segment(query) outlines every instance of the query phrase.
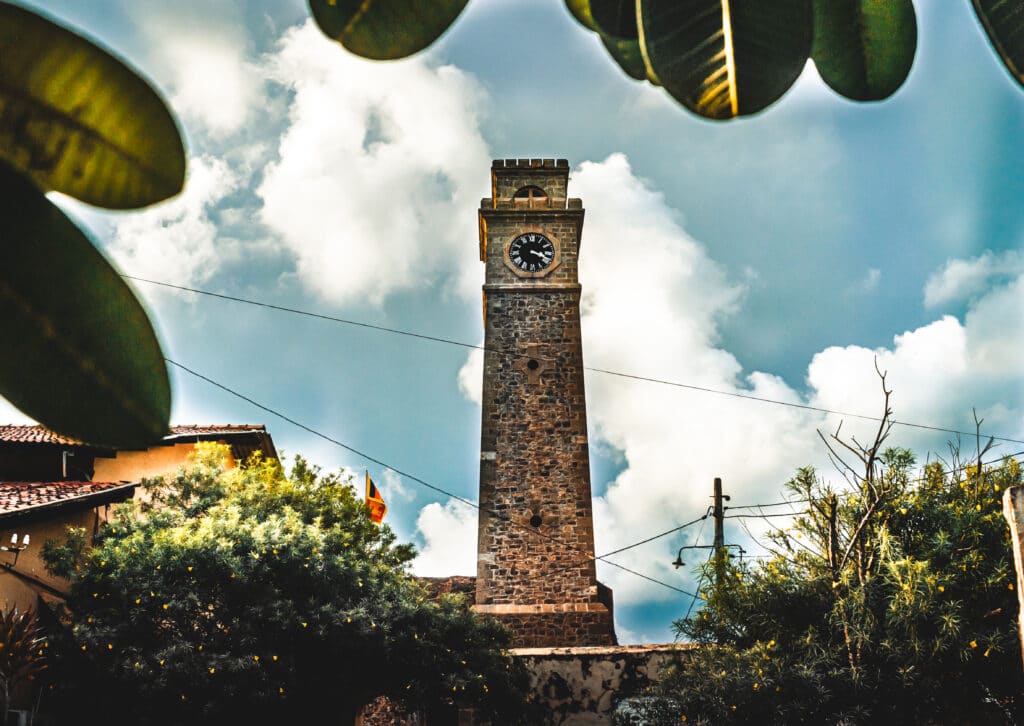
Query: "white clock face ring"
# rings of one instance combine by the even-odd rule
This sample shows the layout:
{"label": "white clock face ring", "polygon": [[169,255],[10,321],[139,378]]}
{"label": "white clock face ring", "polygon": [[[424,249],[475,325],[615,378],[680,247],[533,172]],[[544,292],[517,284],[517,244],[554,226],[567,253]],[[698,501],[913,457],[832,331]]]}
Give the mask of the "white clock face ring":
{"label": "white clock face ring", "polygon": [[517,268],[525,272],[536,272],[544,270],[551,265],[555,256],[554,244],[543,234],[536,232],[527,232],[518,236],[511,242],[508,252],[510,262]]}

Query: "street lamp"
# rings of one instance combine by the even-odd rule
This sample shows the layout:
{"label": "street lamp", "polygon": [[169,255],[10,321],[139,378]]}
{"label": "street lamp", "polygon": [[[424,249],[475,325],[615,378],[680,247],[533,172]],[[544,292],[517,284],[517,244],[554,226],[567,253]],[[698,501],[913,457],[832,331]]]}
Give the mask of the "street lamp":
{"label": "street lamp", "polygon": [[[681,555],[683,550],[690,549],[715,549],[715,545],[685,545],[679,548],[676,559],[672,564],[675,569],[684,566],[686,563],[682,561]],[[739,544],[725,544],[723,548],[735,548],[739,551],[741,558],[745,551]]]}

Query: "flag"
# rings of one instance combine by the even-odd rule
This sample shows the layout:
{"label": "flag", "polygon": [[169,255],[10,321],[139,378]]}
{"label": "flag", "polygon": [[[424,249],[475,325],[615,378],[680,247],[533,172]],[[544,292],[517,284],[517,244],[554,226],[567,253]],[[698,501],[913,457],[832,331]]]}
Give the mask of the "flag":
{"label": "flag", "polygon": [[366,473],[366,504],[370,511],[370,518],[375,523],[380,524],[385,516],[387,509],[386,505],[380,493],[371,479],[367,471]]}

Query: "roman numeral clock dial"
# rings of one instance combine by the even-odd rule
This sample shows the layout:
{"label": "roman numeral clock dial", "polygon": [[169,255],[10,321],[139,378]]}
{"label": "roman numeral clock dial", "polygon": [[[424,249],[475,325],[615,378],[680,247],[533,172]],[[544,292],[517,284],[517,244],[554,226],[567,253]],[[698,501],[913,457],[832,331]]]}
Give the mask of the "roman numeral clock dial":
{"label": "roman numeral clock dial", "polygon": [[554,259],[555,251],[553,243],[541,233],[530,232],[519,235],[511,242],[508,253],[510,262],[517,268],[525,272],[539,272],[549,267]]}

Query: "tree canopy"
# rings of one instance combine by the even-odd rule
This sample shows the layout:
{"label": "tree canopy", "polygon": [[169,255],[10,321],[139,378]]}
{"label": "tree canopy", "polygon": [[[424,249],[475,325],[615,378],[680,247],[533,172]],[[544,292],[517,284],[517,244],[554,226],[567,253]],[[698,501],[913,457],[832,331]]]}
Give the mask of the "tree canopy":
{"label": "tree canopy", "polygon": [[864,723],[991,724],[1020,723],[1024,715],[1024,680],[1021,675],[1014,568],[1007,525],[1001,513],[1001,494],[1007,487],[1021,485],[1021,468],[1013,458],[991,465],[931,462],[916,476],[913,457],[907,450],[876,448],[859,450],[867,456],[868,475],[852,479],[849,487],[835,488],[810,468],[801,469],[786,487],[802,511],[789,526],[768,532],[769,557],[753,562],[730,559],[705,565],[704,609],[676,623],[677,633],[704,645],[676,669],[664,685],[677,704],[671,722],[730,724],[851,724]]}
{"label": "tree canopy", "polygon": [[287,475],[277,462],[257,460],[228,472],[218,465],[224,451],[207,447],[191,467],[174,476],[145,482],[145,504],[123,506],[89,549],[81,532],[46,547],[46,556],[53,571],[72,578],[67,607],[71,625],[54,644],[55,709],[66,714],[94,707],[110,723],[157,724],[315,722],[329,715],[334,722],[353,718],[359,708],[381,694],[411,709],[442,710],[469,703],[502,723],[516,719],[524,676],[505,651],[508,633],[495,621],[478,619],[458,596],[431,597],[406,571],[414,548],[397,543],[389,527],[375,525],[347,480],[337,474],[324,474],[299,459]]}

